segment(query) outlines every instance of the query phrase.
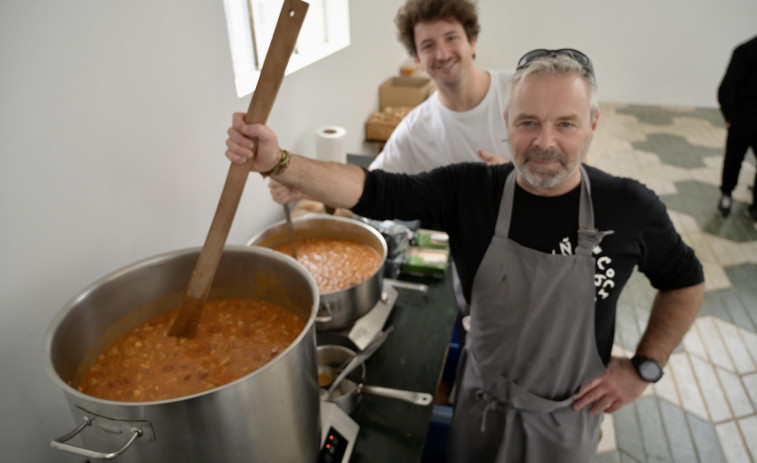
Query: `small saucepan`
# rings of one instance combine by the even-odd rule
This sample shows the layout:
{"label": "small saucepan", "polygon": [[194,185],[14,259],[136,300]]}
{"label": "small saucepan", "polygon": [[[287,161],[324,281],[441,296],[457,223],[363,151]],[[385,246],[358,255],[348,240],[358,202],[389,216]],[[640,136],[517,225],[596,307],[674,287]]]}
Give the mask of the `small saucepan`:
{"label": "small saucepan", "polygon": [[[382,234],[372,226],[357,220],[323,214],[311,214],[301,217],[294,218],[292,222],[294,233],[298,240],[308,238],[340,238],[363,244],[373,249],[381,255],[382,263],[370,277],[350,287],[334,291],[320,293],[318,314],[316,318],[316,331],[335,330],[348,327],[371,310],[379,301],[382,294],[384,269],[387,252],[387,244]],[[291,236],[285,220],[276,223],[263,230],[248,241],[247,245],[273,248],[291,242]]]}
{"label": "small saucepan", "polygon": [[329,385],[339,373],[342,366],[357,353],[345,346],[333,345],[322,345],[317,347],[318,371],[321,398],[334,403],[347,413],[351,413],[357,405],[361,396],[366,394],[401,400],[421,406],[428,406],[434,401],[431,394],[368,385],[364,383],[366,368],[363,363],[358,367],[339,384],[330,396],[327,391]]}

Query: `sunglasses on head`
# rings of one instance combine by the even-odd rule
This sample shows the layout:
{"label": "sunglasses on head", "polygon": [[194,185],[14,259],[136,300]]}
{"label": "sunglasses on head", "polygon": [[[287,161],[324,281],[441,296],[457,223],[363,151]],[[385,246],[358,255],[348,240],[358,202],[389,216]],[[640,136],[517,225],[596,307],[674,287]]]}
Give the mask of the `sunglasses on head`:
{"label": "sunglasses on head", "polygon": [[556,50],[540,49],[532,50],[521,57],[518,63],[516,70],[519,70],[528,66],[529,63],[536,59],[544,57],[549,57],[561,55],[569,57],[580,64],[589,74],[594,75],[593,67],[590,59],[583,53],[574,49],[565,48]]}

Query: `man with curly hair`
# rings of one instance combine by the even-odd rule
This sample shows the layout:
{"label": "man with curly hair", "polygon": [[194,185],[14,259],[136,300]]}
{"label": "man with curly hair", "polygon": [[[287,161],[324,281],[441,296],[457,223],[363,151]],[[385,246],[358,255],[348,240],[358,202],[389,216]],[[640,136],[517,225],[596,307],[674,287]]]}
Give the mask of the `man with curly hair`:
{"label": "man with curly hair", "polygon": [[394,172],[419,173],[444,165],[461,162],[487,162],[492,164],[504,162],[510,158],[504,121],[504,110],[506,105],[511,71],[483,71],[475,63],[476,45],[480,28],[475,3],[468,0],[408,0],[400,9],[395,19],[399,40],[419,66],[426,72],[436,85],[437,91],[408,114],[397,127],[376,160],[371,164],[371,168]]}
{"label": "man with curly hair", "polygon": [[[495,164],[507,162],[510,158],[504,114],[509,92],[509,84],[512,71],[483,71],[475,64],[475,49],[480,30],[476,4],[470,0],[408,0],[399,10],[395,18],[399,40],[416,62],[432,79],[437,89],[427,100],[416,107],[402,120],[369,168],[393,172],[418,173],[449,164],[463,162],[484,162]],[[301,195],[271,179],[269,185],[274,200],[281,203],[284,197],[291,201],[301,199]]]}

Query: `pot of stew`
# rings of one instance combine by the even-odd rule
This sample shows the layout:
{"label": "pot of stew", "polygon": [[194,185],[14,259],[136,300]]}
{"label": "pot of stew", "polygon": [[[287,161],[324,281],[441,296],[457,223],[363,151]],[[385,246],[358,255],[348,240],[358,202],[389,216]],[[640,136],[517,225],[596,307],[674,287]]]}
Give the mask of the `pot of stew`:
{"label": "pot of stew", "polygon": [[[320,290],[320,302],[316,322],[316,330],[340,329],[349,326],[373,308],[380,300],[383,285],[384,267],[387,254],[386,240],[375,228],[356,220],[324,214],[312,214],[292,219],[298,259],[314,276]],[[291,236],[285,221],[280,221],[263,230],[248,241],[248,245],[266,247],[291,255]]]}
{"label": "pot of stew", "polygon": [[[319,451],[320,423],[315,336],[315,317],[320,296],[314,278],[300,263],[281,253],[260,247],[227,246],[223,253],[194,338],[166,338],[172,315],[179,306],[201,249],[194,248],[175,251],[144,259],[103,277],[72,298],[56,315],[45,336],[45,367],[53,381],[62,389],[75,419],[71,429],[63,430],[50,444],[57,449],[91,458],[128,462],[272,462],[315,461]],[[187,356],[173,353],[184,346]],[[69,441],[77,435],[82,443]],[[114,359],[125,363],[108,364]]]}

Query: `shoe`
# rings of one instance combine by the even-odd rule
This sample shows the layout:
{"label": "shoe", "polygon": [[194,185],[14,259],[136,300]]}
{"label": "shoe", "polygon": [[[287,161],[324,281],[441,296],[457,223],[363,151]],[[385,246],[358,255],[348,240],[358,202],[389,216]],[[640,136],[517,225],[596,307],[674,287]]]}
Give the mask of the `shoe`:
{"label": "shoe", "polygon": [[721,216],[726,217],[730,214],[731,210],[732,202],[733,202],[731,197],[727,195],[722,195],[719,200],[717,206],[717,211]]}
{"label": "shoe", "polygon": [[754,220],[757,221],[757,205],[753,205],[749,207],[747,212],[750,217]]}

